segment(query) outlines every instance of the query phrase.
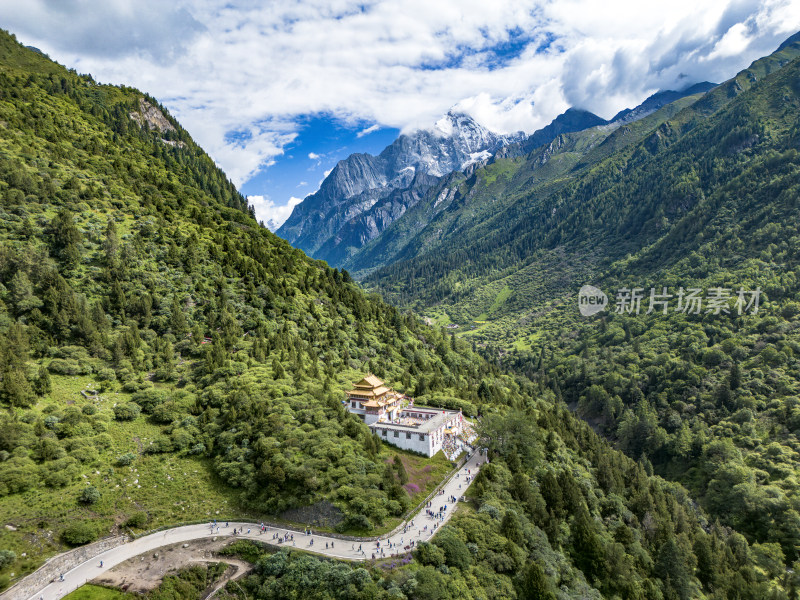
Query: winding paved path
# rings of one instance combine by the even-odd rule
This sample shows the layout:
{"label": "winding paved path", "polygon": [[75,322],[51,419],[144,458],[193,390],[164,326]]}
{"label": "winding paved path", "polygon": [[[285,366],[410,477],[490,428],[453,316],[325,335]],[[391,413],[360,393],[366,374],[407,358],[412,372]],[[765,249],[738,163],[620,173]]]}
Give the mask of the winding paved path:
{"label": "winding paved path", "polygon": [[[111,549],[81,564],[64,574],[64,581],[56,580],[31,596],[29,600],[59,600],[82,585],[130,558],[172,544],[216,536],[231,535],[236,528],[238,537],[257,540],[280,547],[287,546],[338,559],[361,561],[373,558],[386,557],[405,552],[404,548],[411,543],[429,540],[440,526],[449,519],[454,512],[455,506],[448,499],[452,496],[460,497],[467,489],[478,470],[478,466],[487,460],[479,452],[475,452],[458,472],[443,485],[441,494],[433,497],[432,504],[433,511],[446,504],[446,509],[440,518],[427,516],[425,506],[410,519],[405,522],[405,532],[381,538],[377,541],[354,542],[316,534],[307,535],[301,531],[288,528],[269,528],[262,533],[258,524],[231,522],[227,528],[220,522],[211,534],[211,524],[182,526],[148,535]],[[282,537],[294,535],[294,541],[280,542],[272,536]],[[467,482],[468,470],[473,477]]]}

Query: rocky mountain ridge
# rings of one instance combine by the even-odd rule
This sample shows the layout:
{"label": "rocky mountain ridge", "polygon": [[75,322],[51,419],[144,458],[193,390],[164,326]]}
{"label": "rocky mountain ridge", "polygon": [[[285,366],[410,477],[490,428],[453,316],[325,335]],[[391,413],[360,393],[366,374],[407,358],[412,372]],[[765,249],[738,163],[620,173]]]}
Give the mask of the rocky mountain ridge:
{"label": "rocky mountain ridge", "polygon": [[402,215],[412,202],[444,175],[485,161],[506,145],[524,140],[524,132],[507,135],[494,132],[482,126],[467,114],[450,111],[431,128],[400,136],[377,156],[364,153],[353,154],[338,163],[315,194],[309,196],[295,208],[288,220],[277,230],[277,234],[316,258],[322,258],[335,263],[348,255],[348,248],[358,248],[378,234],[396,218]]}
{"label": "rocky mountain ridge", "polygon": [[468,115],[451,110],[430,129],[420,130],[408,135],[402,135],[377,156],[361,153],[353,154],[338,163],[316,192],[297,205],[289,218],[275,233],[312,256],[338,266],[346,264],[351,257],[400,218],[448,175],[461,172],[468,176],[477,168],[495,159],[523,156],[551,143],[561,135],[606,126],[614,129],[644,118],[669,103],[686,96],[704,92],[714,87],[714,83],[702,82],[679,91],[669,90],[653,94],[637,107],[621,111],[609,121],[586,110],[571,108],[555,118],[551,123],[526,137],[521,131],[511,135],[497,134],[480,125]]}

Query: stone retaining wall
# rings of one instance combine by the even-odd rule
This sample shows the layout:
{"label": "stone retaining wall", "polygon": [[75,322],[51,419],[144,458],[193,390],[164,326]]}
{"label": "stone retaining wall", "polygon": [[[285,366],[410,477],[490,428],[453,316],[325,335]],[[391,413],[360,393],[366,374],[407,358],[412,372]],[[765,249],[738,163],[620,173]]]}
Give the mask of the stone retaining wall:
{"label": "stone retaining wall", "polygon": [[0,600],[28,600],[32,595],[63,574],[86,561],[108,550],[125,543],[131,539],[127,536],[123,535],[104,538],[91,544],[79,547],[51,558],[35,572],[25,577],[0,595]]}

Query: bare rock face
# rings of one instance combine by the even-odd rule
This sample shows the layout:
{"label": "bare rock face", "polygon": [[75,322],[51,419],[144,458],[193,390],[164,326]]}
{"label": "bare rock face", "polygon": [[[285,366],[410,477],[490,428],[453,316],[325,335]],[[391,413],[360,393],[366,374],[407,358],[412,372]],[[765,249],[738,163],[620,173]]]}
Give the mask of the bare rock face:
{"label": "bare rock face", "polygon": [[[130,118],[138,123],[142,127],[146,126],[149,130],[156,130],[163,134],[167,132],[175,132],[176,128],[172,124],[161,111],[150,103],[145,98],[140,98],[138,111],[134,111],[130,113]],[[160,141],[166,145],[179,148],[185,148],[185,142],[178,140],[173,140],[161,138]]]}
{"label": "bare rock face", "polygon": [[137,122],[141,126],[146,126],[152,130],[157,130],[162,133],[169,131],[175,131],[175,128],[160,110],[141,97],[139,110],[130,113],[130,118]]}
{"label": "bare rock face", "polygon": [[290,217],[276,233],[315,258],[325,259],[333,265],[339,265],[353,252],[378,235],[412,206],[442,177],[454,171],[469,169],[471,165],[482,163],[508,144],[521,141],[526,136],[521,132],[510,135],[499,134],[482,127],[468,115],[451,111],[431,129],[400,136],[376,157],[368,154],[354,154],[339,162],[322,184],[319,191],[307,197],[294,210]]}
{"label": "bare rock face", "polygon": [[343,521],[345,517],[344,513],[338,508],[329,502],[323,500],[311,505],[287,510],[280,515],[282,519],[298,523],[307,523],[315,527],[334,527]]}

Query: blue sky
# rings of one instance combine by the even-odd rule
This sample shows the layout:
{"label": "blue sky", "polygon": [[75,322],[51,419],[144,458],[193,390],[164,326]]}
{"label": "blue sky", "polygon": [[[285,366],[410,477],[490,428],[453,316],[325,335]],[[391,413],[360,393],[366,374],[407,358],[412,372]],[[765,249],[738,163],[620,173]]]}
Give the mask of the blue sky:
{"label": "blue sky", "polygon": [[[283,148],[284,153],[276,157],[272,165],[258,172],[240,187],[241,192],[250,197],[252,202],[261,213],[267,205],[277,219],[288,218],[290,210],[280,210],[281,205],[286,205],[285,199],[294,199],[292,205],[318,189],[321,182],[339,161],[354,153],[377,154],[399,136],[399,128],[384,128],[374,125],[353,126],[341,122],[329,115],[317,115],[298,119],[297,137]],[[273,229],[275,224],[269,224]]]}
{"label": "blue sky", "polygon": [[[800,29],[800,3],[796,0],[603,0],[281,0],[173,0],[167,4],[160,0],[0,0],[0,22],[22,42],[39,48],[64,65],[92,75],[100,82],[134,86],[154,96],[172,113],[250,199],[260,220],[281,222],[302,196],[315,190],[325,172],[352,151],[378,152],[399,133],[430,126],[453,106],[496,132],[535,131],[571,106],[586,109],[606,118],[662,89],[678,89],[696,81],[724,81]],[[358,132],[374,125],[376,132],[358,137]]]}

